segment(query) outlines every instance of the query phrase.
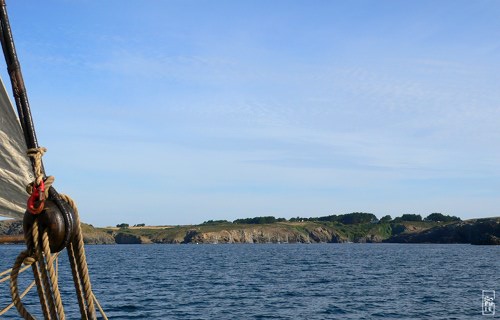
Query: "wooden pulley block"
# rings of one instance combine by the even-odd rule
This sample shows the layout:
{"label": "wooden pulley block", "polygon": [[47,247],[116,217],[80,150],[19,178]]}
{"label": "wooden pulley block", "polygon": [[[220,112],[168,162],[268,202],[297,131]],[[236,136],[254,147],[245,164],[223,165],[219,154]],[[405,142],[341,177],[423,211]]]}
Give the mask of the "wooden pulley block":
{"label": "wooden pulley block", "polygon": [[[58,196],[54,199],[50,197],[45,202],[44,210],[40,214],[35,215],[26,210],[23,222],[23,227],[25,234],[30,231],[35,219],[38,219],[38,223],[40,227],[40,237],[41,235],[41,231],[46,229],[48,234],[51,252],[54,253],[61,251],[71,242],[76,232],[75,215],[73,209],[63,200]],[[41,236],[39,241],[42,241]]]}

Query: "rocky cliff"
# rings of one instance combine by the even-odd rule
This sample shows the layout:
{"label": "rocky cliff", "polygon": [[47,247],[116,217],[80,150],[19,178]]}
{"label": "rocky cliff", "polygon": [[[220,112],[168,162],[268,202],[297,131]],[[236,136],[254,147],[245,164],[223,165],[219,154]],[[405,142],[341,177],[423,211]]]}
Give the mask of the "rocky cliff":
{"label": "rocky cliff", "polygon": [[480,245],[500,245],[500,218],[492,218],[490,219],[479,219],[463,221],[442,226],[438,226],[419,232],[411,232],[399,234],[386,240],[386,242],[401,243],[468,243]]}
{"label": "rocky cliff", "polygon": [[278,225],[263,225],[265,226],[245,227],[234,229],[225,229],[218,231],[203,232],[203,228],[193,229],[188,232],[183,242],[186,243],[299,243],[322,242],[345,242],[347,240],[332,230],[322,227],[317,227],[310,230],[306,229],[302,231]]}
{"label": "rocky cliff", "polygon": [[149,238],[153,243],[169,243],[173,244],[186,243],[196,244],[199,243],[216,244],[229,243],[309,243],[326,242],[330,243],[345,242],[350,241],[347,237],[335,230],[322,225],[310,224],[306,226],[302,226],[296,223],[277,223],[262,225],[228,224],[213,226],[204,225],[185,227],[178,227],[160,230],[129,230],[129,232]]}
{"label": "rocky cliff", "polygon": [[1,221],[0,222],[0,235],[8,235],[10,236],[23,234],[22,220],[3,220]]}
{"label": "rocky cliff", "polygon": [[149,244],[153,243],[152,240],[146,237],[130,233],[124,232],[116,232],[112,234],[116,243],[119,244]]}
{"label": "rocky cliff", "polygon": [[87,244],[114,244],[116,243],[114,237],[110,234],[109,233],[97,228],[95,228],[91,225],[83,223],[82,222],[81,226],[84,238],[84,243]]}

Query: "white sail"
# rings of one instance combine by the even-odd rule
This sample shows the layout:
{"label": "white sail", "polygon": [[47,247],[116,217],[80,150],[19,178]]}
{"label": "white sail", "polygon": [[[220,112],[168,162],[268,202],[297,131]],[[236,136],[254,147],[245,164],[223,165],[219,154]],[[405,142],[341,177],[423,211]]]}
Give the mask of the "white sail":
{"label": "white sail", "polygon": [[28,196],[25,190],[26,185],[33,179],[31,173],[31,167],[28,159],[26,153],[27,148],[19,121],[16,115],[4,85],[0,78],[0,217],[17,218],[21,218],[26,208],[26,204]]}

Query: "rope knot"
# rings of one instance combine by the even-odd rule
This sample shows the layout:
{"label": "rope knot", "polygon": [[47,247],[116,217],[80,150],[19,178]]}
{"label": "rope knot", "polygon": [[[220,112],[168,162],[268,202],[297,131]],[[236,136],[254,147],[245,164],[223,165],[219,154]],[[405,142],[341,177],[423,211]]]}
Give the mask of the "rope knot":
{"label": "rope knot", "polygon": [[43,156],[47,151],[47,149],[43,147],[38,147],[40,148],[31,148],[27,150],[27,156],[33,159],[34,172],[35,176],[35,180],[37,185],[40,184],[43,179],[42,168],[42,164],[41,160]]}
{"label": "rope knot", "polygon": [[31,148],[27,150],[27,153],[29,157],[36,157],[39,153],[40,157],[44,156],[42,155],[47,152],[47,149],[44,147],[39,147],[37,148]]}
{"label": "rope knot", "polygon": [[32,256],[30,256],[26,257],[23,261],[23,264],[26,265],[31,265],[37,261],[37,259],[36,258]]}

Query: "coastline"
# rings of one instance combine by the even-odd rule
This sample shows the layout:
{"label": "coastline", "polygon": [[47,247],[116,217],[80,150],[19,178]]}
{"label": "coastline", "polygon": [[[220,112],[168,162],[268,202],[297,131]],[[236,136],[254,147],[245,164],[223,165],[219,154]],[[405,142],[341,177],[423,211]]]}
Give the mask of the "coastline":
{"label": "coastline", "polygon": [[[243,243],[255,244],[276,243],[282,244],[291,243],[435,243],[448,244],[457,243],[481,245],[500,245],[500,217],[476,219],[454,222],[440,222],[408,221],[376,223],[348,224],[333,222],[280,222],[265,224],[242,224],[225,222],[184,226],[150,226],[115,228],[96,228],[87,224],[82,224],[82,229],[84,233],[85,244],[220,244]],[[0,222],[0,237],[5,239],[17,237],[15,242],[22,242],[22,220],[5,220]]]}

